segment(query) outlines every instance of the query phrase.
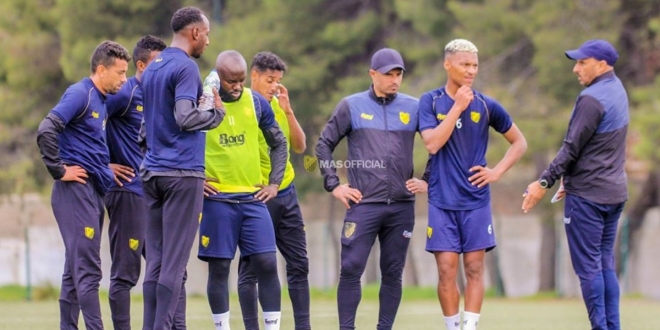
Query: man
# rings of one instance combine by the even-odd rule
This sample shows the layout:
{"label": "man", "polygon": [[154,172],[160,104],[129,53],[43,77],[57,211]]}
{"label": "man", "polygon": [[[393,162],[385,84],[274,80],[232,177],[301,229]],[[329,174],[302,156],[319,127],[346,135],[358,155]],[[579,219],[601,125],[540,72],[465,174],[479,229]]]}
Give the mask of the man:
{"label": "man", "polygon": [[[115,175],[115,179],[104,199],[110,221],[109,228],[110,249],[112,262],[109,295],[109,299],[114,329],[130,329],[130,291],[137,283],[140,273],[142,256],[144,252],[144,242],[147,213],[143,197],[142,183],[136,174],[143,157],[138,141],[138,137],[143,117],[143,106],[140,79],[147,65],[167,46],[163,41],[148,34],[140,39],[133,50],[133,60],[136,70],[135,76],[128,79],[117,94],[108,97],[107,104],[108,119],[107,124],[107,141],[110,157],[110,167]],[[177,312],[173,329],[185,329],[185,291],[182,286],[181,300],[177,306]]]}
{"label": "man", "polygon": [[186,267],[201,215],[204,178],[204,154],[205,134],[201,131],[217,127],[224,117],[224,110],[218,96],[214,108],[207,111],[200,111],[197,104],[202,94],[202,86],[197,64],[190,57],[199,58],[208,44],[209,21],[198,8],[186,7],[175,11],[171,21],[171,26],[174,33],[172,44],[153,60],[142,75],[142,84],[147,152],[140,170],[148,213],[146,241],[146,270],[143,284],[144,304],[144,329],[170,329],[174,312],[180,293]]}
{"label": "man", "polygon": [[382,277],[379,299],[380,307],[377,329],[383,330],[392,328],[401,299],[402,289],[402,275],[414,222],[414,193],[426,191],[426,182],[412,177],[413,171],[413,151],[414,137],[417,131],[417,114],[418,100],[406,94],[398,93],[405,69],[401,55],[395,49],[383,48],[373,54],[369,74],[373,83],[368,90],[348,96],[339,102],[320,136],[316,149],[319,164],[333,164],[333,150],[345,136],[348,141],[348,160],[337,164],[348,163],[348,183],[341,184],[334,166],[320,167],[324,180],[324,188],[340,201],[347,208],[341,239],[341,266],[337,297],[340,330],[355,329],[355,316],[361,297],[361,277],[365,269],[370,251],[378,235],[380,246],[380,262]]}
{"label": "man", "polygon": [[[265,203],[276,196],[282,182],[287,156],[286,139],[274,119],[273,112],[267,100],[260,95],[243,86],[247,75],[247,65],[241,53],[231,50],[219,54],[215,63],[216,70],[209,75],[206,81],[215,81],[226,109],[226,118],[220,126],[207,132],[206,153],[207,197],[204,201],[200,232],[198,257],[208,263],[209,271],[207,289],[207,294],[216,330],[229,330],[229,300],[228,279],[231,262],[239,246],[243,258],[249,258],[250,266],[256,275],[259,283],[259,298],[263,311],[265,330],[276,330],[280,328],[281,306],[281,292],[277,269],[275,236],[272,222]],[[268,185],[262,184],[260,164],[259,132],[261,132],[270,149],[271,169]]]}
{"label": "man", "polygon": [[[310,330],[310,302],[308,276],[308,264],[305,229],[293,181],[295,174],[288,153],[284,177],[280,189],[276,197],[269,200],[266,204],[273,223],[277,247],[286,262],[288,290],[292,305],[296,330]],[[251,66],[251,89],[257,92],[270,101],[277,123],[283,132],[289,146],[298,154],[304,153],[306,147],[305,135],[296,118],[289,99],[288,91],[281,81],[287,68],[285,63],[275,54],[268,52],[260,52],[254,56]],[[258,320],[257,291],[257,276],[250,267],[249,258],[240,258],[239,264],[238,294],[246,330],[259,329]],[[260,145],[262,178],[267,184],[271,168],[268,146],[263,138],[260,138]]]}
{"label": "man", "polygon": [[619,309],[619,286],[615,271],[614,258],[614,249],[618,220],[628,196],[626,175],[624,166],[626,137],[629,121],[627,94],[621,82],[615,74],[613,68],[618,58],[617,50],[606,40],[588,40],[577,49],[567,51],[565,55],[576,62],[573,69],[581,85],[586,87],[577,98],[569,124],[567,134],[557,155],[539,179],[528,186],[522,206],[525,213],[531,210],[554,184],[563,178],[563,186],[559,186],[558,198],[565,197],[564,221],[573,268],[579,278],[592,329],[620,330]]}
{"label": "man", "polygon": [[65,261],[60,294],[60,329],[78,329],[79,313],[82,309],[86,329],[103,329],[99,298],[99,283],[102,276],[100,254],[101,231],[104,217],[103,197],[111,185],[113,174],[108,166],[109,160],[105,131],[107,114],[105,104],[107,95],[117,93],[126,81],[126,72],[131,58],[127,50],[117,42],[105,41],[96,47],[91,58],[91,76],[69,87],[59,102],[40,123],[37,134],[37,142],[44,162],[51,176],[56,180],[53,188],[51,204],[65,247]]}
{"label": "man", "polygon": [[[463,253],[463,264],[467,280],[463,320],[463,330],[475,330],[478,321],[484,294],[484,254],[496,246],[492,221],[489,184],[496,181],[520,159],[527,147],[525,138],[504,109],[498,102],[472,89],[472,84],[478,73],[478,50],[474,44],[464,39],[457,39],[448,43],[444,50],[444,67],[447,73],[447,81],[445,86],[421,95],[419,110],[419,128],[426,147],[430,154],[429,209],[426,250],[434,254],[439,275],[437,292],[448,330],[460,330],[459,300],[460,296],[456,281],[459,265],[459,255]],[[510,143],[510,147],[501,161],[493,168],[488,167],[485,157],[488,143],[489,127],[492,127]]]}

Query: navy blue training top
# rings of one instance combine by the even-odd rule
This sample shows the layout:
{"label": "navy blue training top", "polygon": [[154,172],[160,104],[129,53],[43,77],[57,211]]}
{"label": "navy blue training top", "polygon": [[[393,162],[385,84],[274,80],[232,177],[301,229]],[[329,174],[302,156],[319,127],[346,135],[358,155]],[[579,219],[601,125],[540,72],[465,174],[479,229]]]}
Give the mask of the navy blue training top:
{"label": "navy blue training top", "polygon": [[[122,181],[124,188],[143,197],[142,184],[139,176],[139,167],[143,158],[138,142],[139,131],[143,117],[143,106],[142,93],[139,80],[135,77],[131,77],[122,87],[118,93],[114,95],[109,95],[107,101],[107,111],[108,115],[107,128],[107,142],[110,155],[110,163],[114,163],[132,167],[136,176],[129,182]],[[114,181],[110,190],[122,189]]]}
{"label": "navy blue training top", "polygon": [[[473,210],[486,206],[490,201],[489,185],[479,188],[471,184],[467,179],[474,174],[468,170],[474,166],[487,166],[486,156],[489,134],[489,127],[493,127],[497,132],[504,134],[510,129],[513,123],[505,109],[496,101],[474,90],[474,99],[461,114],[451,135],[444,146],[436,154],[431,156],[429,186],[428,184],[429,203],[441,209],[454,210]],[[432,129],[439,125],[454,104],[454,100],[446,92],[445,87],[425,93],[421,96],[419,104],[419,128],[420,132],[428,129]]]}
{"label": "navy blue training top", "polygon": [[147,150],[143,164],[147,171],[162,172],[177,170],[185,170],[203,172],[204,168],[205,134],[200,131],[184,131],[177,125],[174,114],[175,104],[177,100],[189,100],[197,103],[202,94],[202,85],[198,66],[183,50],[173,47],[168,47],[159,54],[149,65],[143,73],[141,85],[143,94]]}
{"label": "navy blue training top", "polygon": [[626,146],[626,139],[629,122],[629,110],[627,93],[622,83],[612,70],[594,79],[589,86],[582,91],[576,101],[563,143],[555,158],[540,177],[548,181],[551,186],[563,176],[566,193],[577,195],[598,204],[616,204],[624,202],[628,199],[627,178],[625,170]]}
{"label": "navy blue training top", "polygon": [[106,142],[105,126],[107,117],[105,101],[106,97],[95,86],[90,78],[84,78],[79,82],[70,86],[65,92],[59,102],[51,111],[65,123],[65,129],[58,135],[58,141],[60,157],[65,165],[78,165],[86,170],[97,191],[102,195],[106,193],[113,181],[114,175],[108,166],[109,162],[109,154]]}

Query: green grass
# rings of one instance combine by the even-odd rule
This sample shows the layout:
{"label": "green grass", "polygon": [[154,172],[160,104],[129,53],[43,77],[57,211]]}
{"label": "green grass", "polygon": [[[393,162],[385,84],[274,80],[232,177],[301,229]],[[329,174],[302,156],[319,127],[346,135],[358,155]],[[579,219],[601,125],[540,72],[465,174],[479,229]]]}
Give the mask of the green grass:
{"label": "green grass", "polygon": [[[479,330],[507,330],[514,329],[537,330],[581,330],[589,328],[585,307],[580,299],[559,299],[547,294],[534,295],[536,296],[515,299],[489,297],[485,299]],[[58,325],[58,304],[56,299],[27,302],[25,298],[25,289],[17,287],[2,287],[0,293],[0,329],[55,329]],[[404,288],[404,296],[395,324],[395,329],[435,330],[444,329],[441,312],[433,288]],[[655,315],[660,308],[660,302],[638,297],[624,297],[621,304],[622,324],[624,329],[645,330],[654,330],[659,328]],[[320,330],[338,329],[335,295],[334,290],[312,290],[312,321],[313,329]],[[359,307],[356,325],[358,329],[374,329],[377,321],[378,313],[378,287],[366,286],[363,292],[363,299]],[[189,329],[202,330],[206,329],[213,330],[208,304],[205,297],[195,296],[188,299],[187,323]],[[292,313],[286,290],[283,290],[283,313],[282,330],[293,329]],[[132,301],[133,321],[133,329],[140,329],[142,322],[142,306],[141,297],[136,295]],[[231,323],[232,329],[243,329],[237,298],[232,295],[231,304],[232,314]],[[106,293],[102,293],[101,298],[105,328],[112,329]]]}

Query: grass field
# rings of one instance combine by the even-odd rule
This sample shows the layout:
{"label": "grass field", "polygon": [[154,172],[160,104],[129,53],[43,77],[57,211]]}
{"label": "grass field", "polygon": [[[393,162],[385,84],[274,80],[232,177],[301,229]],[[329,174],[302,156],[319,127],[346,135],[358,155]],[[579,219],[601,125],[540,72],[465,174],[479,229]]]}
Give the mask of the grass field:
{"label": "grass field", "polygon": [[[551,297],[537,296],[517,299],[487,298],[482,313],[479,330],[509,330],[513,329],[536,330],[584,330],[590,328],[586,316],[586,311],[580,299],[559,299]],[[58,304],[56,299],[47,299],[29,302],[24,300],[25,294],[21,287],[0,288],[0,329],[24,329],[29,330],[54,329],[58,327]],[[394,329],[435,330],[445,329],[433,288],[405,288],[403,300],[395,324]],[[660,301],[634,297],[626,297],[622,300],[621,309],[623,330],[658,330],[660,326],[656,313],[660,312]],[[315,291],[312,296],[312,327],[317,330],[338,329],[334,292]],[[362,301],[359,308],[356,325],[357,329],[375,329],[378,312],[377,288],[370,286],[365,288]],[[188,301],[187,321],[189,329],[194,330],[214,329],[210,316],[210,311],[205,297],[190,297]],[[142,321],[142,301],[137,295],[132,302],[133,329],[141,329]],[[293,329],[292,314],[288,297],[283,297],[283,311],[282,330]],[[232,311],[231,329],[243,329],[237,299],[232,295],[231,305]],[[106,294],[102,296],[104,324],[107,329],[112,329]],[[50,295],[41,293],[42,297],[52,297],[52,291]]]}

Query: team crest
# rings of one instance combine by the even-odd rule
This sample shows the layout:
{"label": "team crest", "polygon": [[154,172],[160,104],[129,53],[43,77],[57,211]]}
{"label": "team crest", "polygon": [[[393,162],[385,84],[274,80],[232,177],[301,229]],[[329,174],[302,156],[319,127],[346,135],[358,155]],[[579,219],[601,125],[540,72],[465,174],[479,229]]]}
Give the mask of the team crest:
{"label": "team crest", "polygon": [[479,112],[473,111],[470,114],[470,116],[471,120],[475,123],[479,123],[480,119],[481,116]]}
{"label": "team crest", "polygon": [[305,155],[303,158],[303,165],[306,171],[310,173],[311,173],[315,172],[318,164],[317,158],[313,156]]}
{"label": "team crest", "polygon": [[95,111],[92,111],[91,114],[92,117],[96,119],[100,118],[99,117],[99,113]]}
{"label": "team crest", "polygon": [[406,112],[399,112],[399,118],[402,123],[406,125],[410,122],[410,114]]}
{"label": "team crest", "polygon": [[432,237],[433,232],[433,228],[431,227],[427,227],[427,237],[430,238]]}
{"label": "team crest", "polygon": [[128,244],[129,242],[129,248],[134,251],[136,251],[138,249],[139,245],[139,240],[135,239],[129,238]]}
{"label": "team crest", "polygon": [[355,232],[356,227],[356,223],[354,222],[345,222],[344,224],[344,228],[343,233],[344,231],[344,237],[349,238],[353,236]]}
{"label": "team crest", "polygon": [[87,238],[92,239],[94,238],[95,231],[94,228],[90,227],[85,227],[84,229],[84,233]]}
{"label": "team crest", "polygon": [[137,105],[136,107],[136,111],[141,112],[143,112],[143,105]]}
{"label": "team crest", "polygon": [[446,118],[446,114],[439,113],[441,114],[437,114],[437,116],[436,116],[438,120],[444,120]]}
{"label": "team crest", "polygon": [[210,238],[207,236],[201,236],[201,245],[205,248],[207,248],[210,242]]}

